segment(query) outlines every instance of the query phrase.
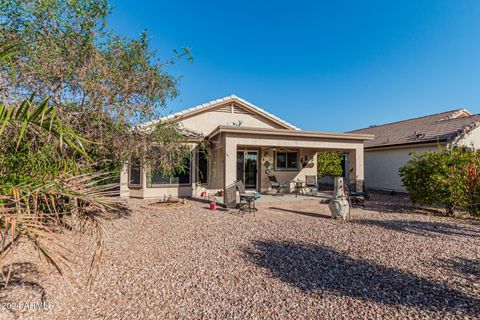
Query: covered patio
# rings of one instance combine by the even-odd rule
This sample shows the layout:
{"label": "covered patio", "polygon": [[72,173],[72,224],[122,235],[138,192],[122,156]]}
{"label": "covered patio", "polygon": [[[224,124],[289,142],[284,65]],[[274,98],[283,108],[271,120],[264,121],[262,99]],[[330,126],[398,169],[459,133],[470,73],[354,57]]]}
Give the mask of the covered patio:
{"label": "covered patio", "polygon": [[[296,181],[303,181],[307,175],[316,175],[317,169],[316,156],[318,152],[327,151],[333,151],[344,152],[347,156],[349,182],[355,182],[356,188],[362,188],[364,177],[364,153],[363,146],[365,140],[373,139],[373,135],[368,135],[344,133],[333,133],[295,130],[254,128],[227,126],[220,126],[207,137],[212,143],[212,153],[217,156],[218,162],[215,166],[225,174],[217,181],[222,183],[223,193],[223,202],[226,207],[234,207],[236,203],[236,187],[235,182],[243,179],[247,188],[263,193],[270,193],[272,190],[269,176],[275,176],[280,183],[292,183]],[[275,196],[263,195],[263,202],[271,201],[280,203],[292,198],[281,199],[283,196]],[[306,197],[302,195],[298,197]]]}

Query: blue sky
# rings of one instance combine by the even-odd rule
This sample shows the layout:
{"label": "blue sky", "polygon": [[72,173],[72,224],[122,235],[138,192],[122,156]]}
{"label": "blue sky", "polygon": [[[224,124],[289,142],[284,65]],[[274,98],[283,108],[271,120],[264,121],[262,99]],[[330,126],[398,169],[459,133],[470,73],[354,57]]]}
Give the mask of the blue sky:
{"label": "blue sky", "polygon": [[111,0],[114,7],[110,22],[115,32],[134,37],[146,28],[160,57],[169,58],[174,48],[191,47],[194,59],[192,64],[185,61],[167,69],[176,76],[182,76],[180,84],[180,97],[169,103],[166,113],[177,111],[228,95],[235,94],[304,129],[324,131],[344,131],[459,108],[467,108],[476,113],[480,113],[480,1],[278,1],[176,1]]}

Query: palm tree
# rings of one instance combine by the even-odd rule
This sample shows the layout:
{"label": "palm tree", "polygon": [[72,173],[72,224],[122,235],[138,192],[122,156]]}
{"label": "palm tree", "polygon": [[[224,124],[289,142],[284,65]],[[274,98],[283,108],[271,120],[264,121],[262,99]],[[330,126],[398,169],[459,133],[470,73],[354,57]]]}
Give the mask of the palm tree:
{"label": "palm tree", "polygon": [[[10,172],[0,172],[0,262],[2,266],[8,255],[15,253],[14,249],[22,239],[30,241],[47,262],[63,275],[65,267],[70,268],[69,254],[73,251],[72,246],[66,245],[65,231],[78,231],[84,233],[93,233],[96,238],[96,248],[91,258],[89,283],[93,278],[102,254],[104,233],[101,221],[110,218],[116,204],[110,196],[112,187],[101,182],[109,178],[109,173],[87,173],[77,174],[66,170],[59,175],[52,175],[47,166],[33,177],[23,177],[13,179]],[[7,139],[14,135],[16,148],[6,148],[0,151],[6,160],[31,155],[26,137],[28,132],[28,140],[38,140],[40,144],[46,141],[55,140],[55,144],[65,156],[75,162],[78,157],[91,161],[84,148],[84,143],[91,143],[78,135],[68,126],[62,122],[55,107],[48,105],[48,98],[39,103],[34,103],[34,96],[10,107],[0,103],[0,139]],[[0,63],[11,62],[14,46],[3,46],[4,50],[0,50]],[[1,273],[7,286],[12,268],[12,262],[6,274]],[[26,153],[15,152],[19,149],[27,149]]]}

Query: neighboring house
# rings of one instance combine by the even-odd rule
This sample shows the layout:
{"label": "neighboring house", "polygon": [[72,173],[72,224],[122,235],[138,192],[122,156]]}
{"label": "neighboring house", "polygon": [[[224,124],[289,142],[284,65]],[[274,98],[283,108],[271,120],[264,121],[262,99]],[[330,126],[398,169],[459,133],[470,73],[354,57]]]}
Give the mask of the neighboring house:
{"label": "neighboring house", "polygon": [[[238,97],[232,95],[163,118],[158,121],[178,121],[187,135],[193,152],[191,157],[185,161],[189,164],[190,170],[176,177],[166,177],[135,165],[126,165],[121,175],[121,197],[160,198],[166,195],[177,197],[199,196],[202,191],[213,192],[223,190],[224,202],[227,206],[234,206],[236,198],[235,182],[239,180],[243,181],[247,189],[265,192],[272,189],[267,175],[275,175],[278,181],[305,180],[305,175],[316,175],[317,169],[316,154],[320,151],[336,150],[348,154],[350,178],[363,182],[363,155],[364,141],[374,138],[370,135],[346,133],[332,133],[301,130],[293,125]],[[209,156],[205,156],[196,146],[201,139],[207,140],[210,149]]]}
{"label": "neighboring house", "polygon": [[410,153],[414,152],[421,154],[430,151],[436,151],[442,148],[456,146],[480,148],[480,115],[474,115],[466,109],[460,109],[382,125],[373,126],[353,131],[350,133],[373,134],[375,138],[365,143],[365,183],[367,188],[379,190],[406,192],[398,172],[401,167],[411,159]]}

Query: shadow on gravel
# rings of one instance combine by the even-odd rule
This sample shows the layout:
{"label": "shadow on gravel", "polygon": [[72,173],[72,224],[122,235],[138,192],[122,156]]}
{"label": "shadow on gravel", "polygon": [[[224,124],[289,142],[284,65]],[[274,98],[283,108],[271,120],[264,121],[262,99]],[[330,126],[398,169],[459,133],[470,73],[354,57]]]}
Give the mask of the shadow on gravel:
{"label": "shadow on gravel", "polygon": [[313,217],[322,218],[331,219],[331,216],[319,213],[307,211],[302,211],[289,209],[277,207],[269,207],[270,210],[274,210],[287,212],[296,214],[301,215]]}
{"label": "shadow on gravel", "polygon": [[439,261],[439,266],[449,271],[469,277],[470,277],[473,282],[476,283],[480,282],[480,259],[470,259],[462,257],[455,257],[451,259],[443,259]]}
{"label": "shadow on gravel", "polygon": [[[46,297],[46,293],[44,288],[39,283],[32,281],[26,279],[29,277],[34,277],[36,278],[40,275],[35,265],[31,263],[13,263],[8,285],[5,288],[5,281],[2,277],[2,281],[0,283],[0,302],[8,302],[11,300],[8,300],[9,293],[18,288],[25,290],[30,291],[39,295],[41,301],[45,302]],[[7,276],[11,265],[7,265],[2,268],[2,272],[5,278]]]}
{"label": "shadow on gravel", "polygon": [[425,221],[409,220],[411,221],[389,220],[362,219],[351,221],[354,223],[379,227],[391,230],[403,232],[407,232],[426,236],[439,235],[450,235],[474,237],[480,237],[480,227],[476,229],[458,225],[440,222]]}
{"label": "shadow on gravel", "polygon": [[319,245],[305,245],[288,242],[262,241],[253,241],[253,246],[245,251],[247,260],[267,270],[274,276],[306,292],[329,292],[340,295],[372,301],[377,303],[395,306],[408,306],[415,307],[425,310],[454,312],[465,315],[474,316],[480,314],[480,299],[466,295],[462,292],[451,288],[443,284],[421,278],[413,274],[386,267],[370,262],[354,259],[340,252]]}
{"label": "shadow on gravel", "polygon": [[112,215],[112,219],[118,219],[127,218],[131,216],[132,211],[130,207],[126,204],[122,202],[118,202],[112,206],[113,210],[111,210]]}

